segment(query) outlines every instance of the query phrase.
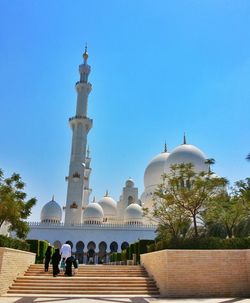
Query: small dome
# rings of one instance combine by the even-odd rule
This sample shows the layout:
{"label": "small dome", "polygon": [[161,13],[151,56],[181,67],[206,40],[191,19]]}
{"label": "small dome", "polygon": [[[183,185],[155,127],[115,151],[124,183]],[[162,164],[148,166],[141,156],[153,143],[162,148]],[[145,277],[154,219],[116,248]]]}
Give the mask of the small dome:
{"label": "small dome", "polygon": [[93,202],[89,204],[88,204],[83,213],[83,219],[84,223],[100,223],[103,221],[104,213],[102,207],[97,203]]}
{"label": "small dome", "polygon": [[126,181],[125,185],[126,187],[133,188],[134,186],[134,181],[130,178]]}
{"label": "small dome", "polygon": [[98,202],[99,204],[102,208],[104,213],[104,217],[112,217],[117,215],[117,205],[116,201],[112,198],[110,196],[106,195]]}
{"label": "small dome", "polygon": [[124,219],[126,223],[131,223],[129,224],[136,223],[141,223],[142,221],[143,215],[143,211],[141,206],[135,203],[131,203],[125,210]]}
{"label": "small dome", "polygon": [[42,223],[60,223],[62,219],[62,210],[59,204],[55,201],[54,202],[54,198],[52,198],[52,200],[45,204],[42,209],[41,212],[40,218]]}
{"label": "small dome", "polygon": [[194,164],[194,170],[197,174],[198,173],[202,171],[208,171],[208,166],[209,165],[205,164],[206,158],[204,154],[200,149],[193,145],[187,144],[182,144],[174,149],[169,156],[165,164],[164,171],[165,173],[169,173],[173,164],[190,163]]}
{"label": "small dome", "polygon": [[167,158],[168,160],[169,154],[168,152],[163,152],[154,157],[148,165],[145,171],[144,176],[144,187],[146,188],[152,186],[156,186],[162,183],[162,175],[164,172],[164,168]]}

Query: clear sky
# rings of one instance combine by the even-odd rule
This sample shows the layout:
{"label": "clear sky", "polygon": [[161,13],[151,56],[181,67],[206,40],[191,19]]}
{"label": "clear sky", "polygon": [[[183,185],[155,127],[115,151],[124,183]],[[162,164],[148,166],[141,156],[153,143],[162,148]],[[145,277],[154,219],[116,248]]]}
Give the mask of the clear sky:
{"label": "clear sky", "polygon": [[86,41],[88,42],[89,60],[92,70],[89,79],[93,86],[89,99],[89,117],[94,118],[94,125],[88,137],[92,156],[92,173],[90,181],[96,199],[101,198],[107,188],[114,198],[118,199],[126,178],[132,177],[142,194],[143,188],[143,176],[146,165],[154,156],[162,151],[166,139],[170,151],[181,143],[184,131],[187,135],[187,142],[201,148],[208,158],[216,159],[214,170],[218,175],[226,177],[232,182],[249,176],[250,164],[244,159],[250,150],[250,1],[196,0],[175,1],[159,0],[68,1],[42,0],[0,0],[0,95],[1,133],[0,166],[7,176],[14,171],[20,173],[27,185],[26,190],[30,197],[35,196],[39,200],[30,220],[39,220],[41,207],[55,195],[55,200],[65,206],[67,185],[65,180],[68,170],[71,145],[71,132],[67,119],[75,114],[76,96],[74,85],[79,79],[78,66],[82,61],[82,55]]}

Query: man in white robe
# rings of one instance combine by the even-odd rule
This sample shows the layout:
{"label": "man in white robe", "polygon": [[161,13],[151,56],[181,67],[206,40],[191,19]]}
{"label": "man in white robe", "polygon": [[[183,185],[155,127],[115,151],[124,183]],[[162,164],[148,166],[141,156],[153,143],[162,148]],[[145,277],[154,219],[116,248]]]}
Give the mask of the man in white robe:
{"label": "man in white robe", "polygon": [[66,260],[68,257],[71,257],[71,247],[70,245],[65,243],[66,244],[63,244],[60,251],[61,257],[61,258]]}

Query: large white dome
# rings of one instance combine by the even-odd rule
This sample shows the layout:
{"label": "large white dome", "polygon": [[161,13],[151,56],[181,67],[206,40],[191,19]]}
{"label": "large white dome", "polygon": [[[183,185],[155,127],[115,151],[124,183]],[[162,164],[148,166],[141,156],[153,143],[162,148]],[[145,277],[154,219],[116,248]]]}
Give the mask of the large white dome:
{"label": "large white dome", "polygon": [[54,198],[52,198],[52,200],[45,204],[42,209],[41,212],[40,218],[42,223],[60,223],[62,219],[62,210],[59,204],[55,201],[54,202]]}
{"label": "large white dome", "polygon": [[130,223],[130,224],[134,223],[138,223],[142,222],[143,215],[143,211],[141,206],[135,203],[132,203],[126,208],[124,216],[124,219],[126,223]]}
{"label": "large white dome", "polygon": [[193,145],[187,144],[182,144],[174,149],[166,160],[164,170],[165,173],[169,173],[171,169],[171,165],[175,164],[188,163],[192,163],[194,166],[194,170],[197,174],[198,173],[202,171],[208,171],[208,166],[209,165],[205,164],[206,158],[204,154],[200,149]]}
{"label": "large white dome", "polygon": [[144,187],[146,188],[152,186],[156,186],[162,183],[162,175],[164,172],[164,167],[167,160],[170,154],[171,153],[166,152],[162,152],[164,153],[159,154],[151,160],[146,169],[144,175]]}
{"label": "large white dome", "polygon": [[93,202],[89,204],[88,204],[83,213],[83,219],[84,223],[99,223],[103,222],[104,213],[102,207],[97,203]]}
{"label": "large white dome", "polygon": [[111,197],[107,195],[106,195],[98,202],[102,208],[104,213],[104,217],[113,217],[117,215],[117,204],[115,200]]}

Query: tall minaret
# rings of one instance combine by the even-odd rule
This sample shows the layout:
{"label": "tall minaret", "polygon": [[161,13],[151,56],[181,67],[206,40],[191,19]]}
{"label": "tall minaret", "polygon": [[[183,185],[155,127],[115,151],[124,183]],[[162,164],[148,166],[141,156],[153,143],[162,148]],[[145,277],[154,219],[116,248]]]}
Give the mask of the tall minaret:
{"label": "tall minaret", "polygon": [[77,94],[77,98],[76,115],[68,120],[69,122],[73,133],[72,138],[72,145],[69,169],[69,174],[66,179],[68,182],[67,197],[65,211],[65,224],[79,224],[81,221],[84,203],[84,189],[86,181],[86,177],[90,175],[86,172],[89,170],[89,159],[86,164],[86,157],[87,135],[92,126],[92,120],[87,117],[88,96],[91,91],[92,86],[88,81],[88,77],[90,73],[91,69],[87,62],[88,58],[87,47],[85,47],[85,51],[83,55],[84,62],[79,67],[80,77],[80,81],[77,82],[75,86]]}

